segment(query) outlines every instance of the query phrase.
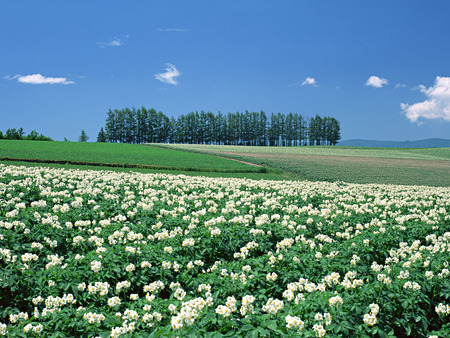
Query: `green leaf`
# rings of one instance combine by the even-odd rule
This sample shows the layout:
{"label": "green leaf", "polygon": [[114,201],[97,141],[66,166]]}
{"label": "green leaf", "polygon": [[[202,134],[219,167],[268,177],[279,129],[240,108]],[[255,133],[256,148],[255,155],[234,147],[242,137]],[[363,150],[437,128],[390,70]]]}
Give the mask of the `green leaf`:
{"label": "green leaf", "polygon": [[266,327],[274,331],[277,331],[278,329],[278,327],[276,323],[271,323]]}
{"label": "green leaf", "polygon": [[404,327],[407,335],[409,336],[411,333],[411,326],[407,323],[402,327]]}

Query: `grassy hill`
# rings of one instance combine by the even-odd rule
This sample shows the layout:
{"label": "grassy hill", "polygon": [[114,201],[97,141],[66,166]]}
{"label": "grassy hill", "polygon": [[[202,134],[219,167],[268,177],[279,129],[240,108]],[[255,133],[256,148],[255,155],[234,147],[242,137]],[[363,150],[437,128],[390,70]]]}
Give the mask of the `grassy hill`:
{"label": "grassy hill", "polygon": [[257,167],[229,159],[203,154],[170,149],[164,149],[140,145],[101,143],[55,142],[49,142],[14,140],[0,140],[0,161],[9,163],[33,165],[33,164],[59,166],[79,166],[101,169],[107,168],[145,171],[153,170],[153,171],[214,176],[219,174],[223,176],[244,177],[256,179],[276,179],[280,176],[276,173],[268,173],[267,168]]}

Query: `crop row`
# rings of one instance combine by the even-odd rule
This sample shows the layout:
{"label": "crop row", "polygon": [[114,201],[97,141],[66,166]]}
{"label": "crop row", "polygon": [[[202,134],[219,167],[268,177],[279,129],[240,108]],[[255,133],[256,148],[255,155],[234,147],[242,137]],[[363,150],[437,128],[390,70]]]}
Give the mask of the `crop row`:
{"label": "crop row", "polygon": [[450,250],[450,189],[413,186],[365,185],[338,183],[256,181],[249,180],[150,174],[34,168],[0,165],[0,334],[58,336],[208,336],[357,336],[448,336],[450,330],[450,275],[448,258]]}

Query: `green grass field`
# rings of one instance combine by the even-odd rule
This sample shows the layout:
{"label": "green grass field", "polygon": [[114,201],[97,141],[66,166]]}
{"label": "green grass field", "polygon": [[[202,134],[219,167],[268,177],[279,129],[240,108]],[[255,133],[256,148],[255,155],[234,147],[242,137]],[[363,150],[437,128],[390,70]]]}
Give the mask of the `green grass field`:
{"label": "green grass field", "polygon": [[191,152],[171,150],[138,145],[102,143],[55,142],[24,141],[0,140],[0,158],[53,160],[60,161],[72,161],[92,163],[119,164],[135,164],[159,167],[168,167],[168,169],[189,170],[244,172],[244,171],[257,172],[259,168],[238,162]]}
{"label": "green grass field", "polygon": [[230,146],[188,145],[157,145],[169,149],[176,149],[237,159],[273,168],[278,168],[300,179],[319,181],[343,181],[353,183],[370,183],[435,186],[450,186],[450,148],[422,148],[418,149],[388,148],[331,147],[327,146],[311,147],[252,147]]}
{"label": "green grass field", "polygon": [[[225,177],[248,178],[257,180],[264,179],[275,180],[286,179],[286,175],[280,175],[281,170],[270,170],[241,163],[236,161],[203,154],[138,145],[102,143],[54,142],[26,141],[0,140],[0,162],[7,164],[64,168],[90,169],[94,170],[133,171],[148,173],[160,173],[183,174],[193,176]],[[45,161],[72,161],[80,164],[58,163],[45,163]],[[34,162],[15,161],[10,159],[19,159],[38,160],[42,162]],[[1,161],[2,158],[9,158],[8,161]],[[116,167],[108,166],[115,163]],[[141,165],[145,168],[137,168]]]}

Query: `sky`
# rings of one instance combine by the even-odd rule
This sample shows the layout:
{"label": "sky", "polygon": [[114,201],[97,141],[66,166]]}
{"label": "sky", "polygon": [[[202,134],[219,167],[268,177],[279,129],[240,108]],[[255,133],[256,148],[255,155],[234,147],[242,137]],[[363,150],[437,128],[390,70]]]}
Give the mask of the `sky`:
{"label": "sky", "polygon": [[258,111],[287,113],[296,112],[308,118],[317,115],[333,117],[340,121],[342,140],[359,139],[404,141],[431,138],[450,138],[450,1],[383,0],[375,1],[347,0],[286,0],[282,1],[252,0],[129,1],[105,0],[27,0],[0,0],[0,131],[22,127],[26,133],[35,130],[56,140],[77,140],[83,128],[94,142],[100,129],[104,127],[107,110],[146,106],[176,117],[193,111],[228,112]]}

